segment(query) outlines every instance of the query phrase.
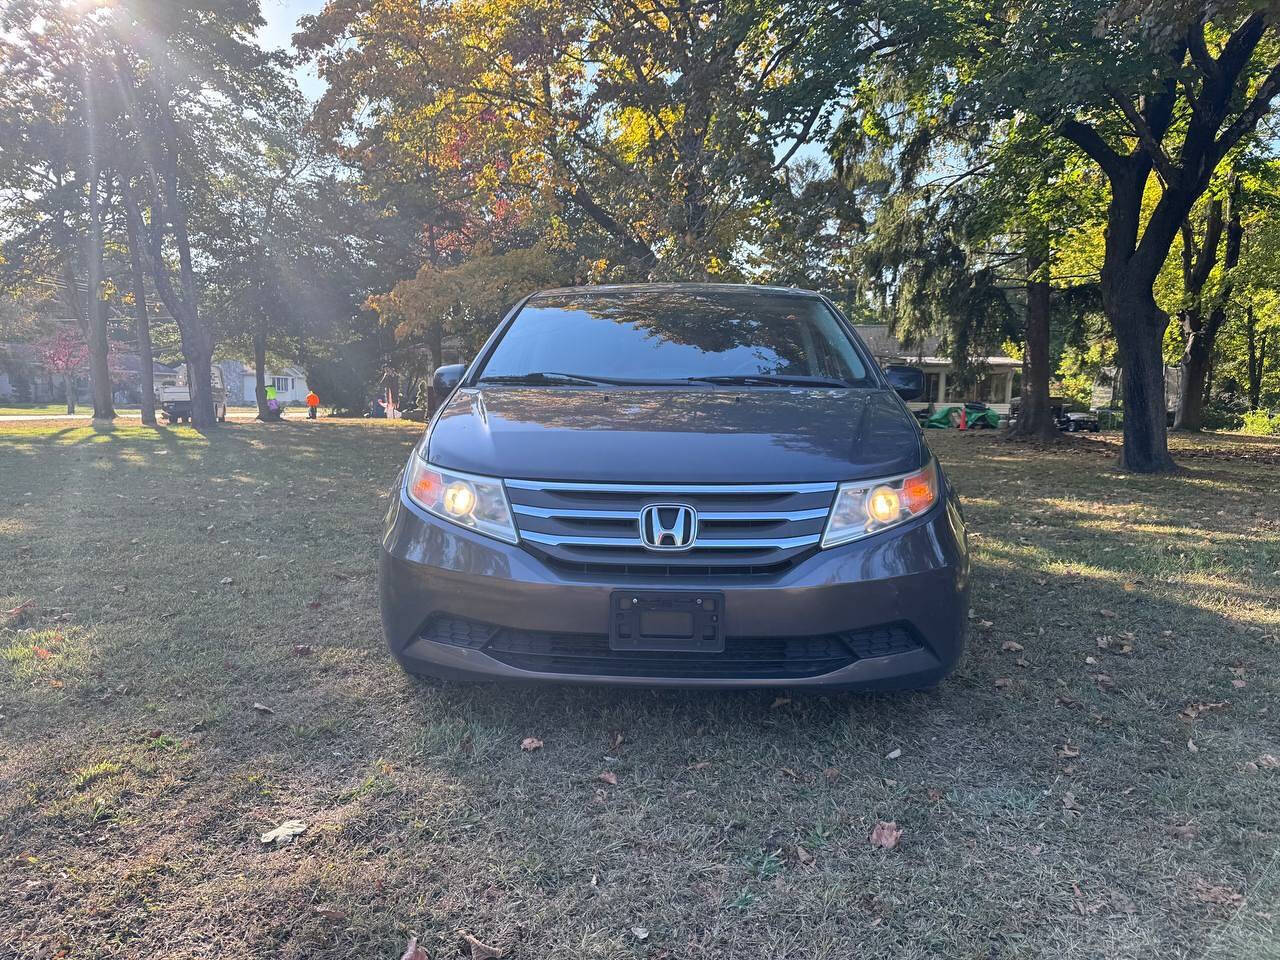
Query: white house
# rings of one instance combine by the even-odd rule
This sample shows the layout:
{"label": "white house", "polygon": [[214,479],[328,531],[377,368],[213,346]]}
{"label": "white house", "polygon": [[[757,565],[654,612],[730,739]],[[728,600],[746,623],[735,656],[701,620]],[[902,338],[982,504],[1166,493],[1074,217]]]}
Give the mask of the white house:
{"label": "white house", "polygon": [[939,355],[939,337],[929,337],[915,349],[907,349],[892,336],[888,324],[857,325],[856,330],[881,365],[906,364],[920,368],[925,373],[926,389],[925,397],[908,405],[914,410],[932,410],[965,402],[984,402],[1000,414],[1007,414],[1021,374],[1021,361],[1002,353],[976,360],[986,372],[974,382],[964,385],[955,374],[955,367],[949,357]]}
{"label": "white house", "polygon": [[[302,404],[310,391],[305,372],[301,367],[290,366],[277,369],[267,368],[265,372],[265,383],[275,387],[277,399],[282,404]],[[220,361],[228,393],[228,404],[233,405],[254,405],[256,384],[255,369],[237,360]]]}

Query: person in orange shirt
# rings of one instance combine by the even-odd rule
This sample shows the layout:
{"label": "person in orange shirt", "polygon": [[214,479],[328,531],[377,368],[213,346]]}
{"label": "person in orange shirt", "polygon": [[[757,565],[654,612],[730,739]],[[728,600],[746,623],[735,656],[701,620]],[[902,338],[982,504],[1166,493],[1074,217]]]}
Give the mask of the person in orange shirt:
{"label": "person in orange shirt", "polygon": [[308,418],[314,420],[317,416],[317,409],[320,401],[318,396],[313,390],[308,393],[306,399],[306,403],[308,407]]}

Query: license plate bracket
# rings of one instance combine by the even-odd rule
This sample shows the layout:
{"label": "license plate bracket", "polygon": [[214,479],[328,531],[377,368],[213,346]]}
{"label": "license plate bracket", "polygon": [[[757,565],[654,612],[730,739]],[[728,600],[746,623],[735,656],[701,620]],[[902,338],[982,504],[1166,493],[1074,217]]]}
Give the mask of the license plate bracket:
{"label": "license plate bracket", "polygon": [[716,592],[690,591],[614,591],[610,600],[610,649],[618,651],[689,652],[718,653],[724,651],[724,594]]}

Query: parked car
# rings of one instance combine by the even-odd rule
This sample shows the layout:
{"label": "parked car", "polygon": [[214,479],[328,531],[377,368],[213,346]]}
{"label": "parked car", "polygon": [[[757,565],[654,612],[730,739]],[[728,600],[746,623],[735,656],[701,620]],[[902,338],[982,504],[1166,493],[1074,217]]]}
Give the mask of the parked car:
{"label": "parked car", "polygon": [[955,667],[966,641],[970,561],[959,499],[904,402],[925,390],[919,369],[880,369],[843,314],[817,293],[781,288],[673,284],[558,289],[535,294],[512,309],[468,368],[442,367],[433,379],[444,400],[395,483],[381,541],[379,576],[382,618],[390,652],[410,672],[457,679],[527,679],[655,685],[895,689],[933,686]]}
{"label": "parked car", "polygon": [[[174,376],[155,383],[155,394],[162,413],[169,423],[190,423],[192,414],[188,369],[185,364],[180,366]],[[220,422],[225,422],[227,415],[227,396],[221,368],[215,365],[211,368],[211,383],[215,417]]]}
{"label": "parked car", "polygon": [[1088,431],[1093,432],[1098,432],[1100,428],[1098,416],[1095,412],[1063,412],[1056,416],[1056,423],[1061,431],[1070,432]]}

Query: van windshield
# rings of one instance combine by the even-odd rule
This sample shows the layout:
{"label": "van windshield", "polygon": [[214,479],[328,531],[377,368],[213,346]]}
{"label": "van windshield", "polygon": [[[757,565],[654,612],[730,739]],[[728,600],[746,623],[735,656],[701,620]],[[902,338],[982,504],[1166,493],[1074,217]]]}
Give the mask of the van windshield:
{"label": "van windshield", "polygon": [[738,292],[663,289],[555,294],[534,298],[521,310],[494,349],[478,377],[477,383],[571,384],[575,382],[615,384],[660,384],[705,383],[748,386],[874,386],[876,381],[837,316],[822,300],[812,297],[744,291]]}

